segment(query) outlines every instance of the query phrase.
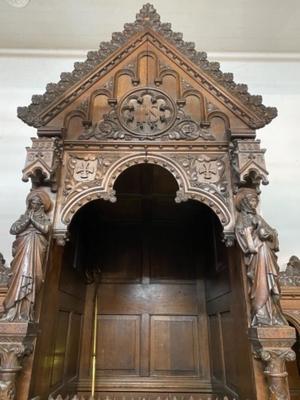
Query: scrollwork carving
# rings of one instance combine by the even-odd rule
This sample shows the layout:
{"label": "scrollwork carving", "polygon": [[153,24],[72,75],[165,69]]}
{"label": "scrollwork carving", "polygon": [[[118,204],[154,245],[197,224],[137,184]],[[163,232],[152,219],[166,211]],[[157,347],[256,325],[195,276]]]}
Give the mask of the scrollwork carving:
{"label": "scrollwork carving", "polygon": [[205,155],[190,155],[180,156],[176,155],[172,157],[175,158],[185,170],[189,178],[190,184],[191,186],[200,188],[219,197],[222,201],[226,201],[229,195],[228,190],[228,184],[225,172],[225,161],[224,156],[219,156],[211,158]]}
{"label": "scrollwork carving", "polygon": [[35,190],[30,193],[27,198],[27,208],[25,212],[12,226],[10,231],[12,235],[16,235],[16,239],[13,245],[13,260],[11,264],[12,276],[6,296],[3,304],[5,312],[0,321],[34,321],[33,310],[36,296],[42,284],[44,275],[43,266],[44,259],[48,243],[47,239],[51,224],[47,214],[51,207],[51,201],[46,192],[39,190]]}
{"label": "scrollwork carving", "polygon": [[96,123],[91,126],[87,125],[85,132],[81,134],[79,139],[84,140],[94,139],[99,140],[105,139],[146,140],[153,140],[157,139],[166,140],[195,140],[201,138],[204,140],[215,140],[215,138],[208,130],[201,127],[202,122],[193,120],[183,109],[183,104],[176,105],[167,94],[160,90],[149,88],[135,90],[124,97],[118,105],[117,101],[110,102],[111,109],[108,113],[104,115],[102,120]]}
{"label": "scrollwork carving", "polygon": [[65,180],[65,184],[63,192],[64,200],[64,204],[75,194],[83,191],[91,187],[97,186],[101,186],[104,175],[110,166],[119,158],[119,154],[100,155],[93,153],[85,155],[72,153],[68,155],[67,166],[67,175]]}

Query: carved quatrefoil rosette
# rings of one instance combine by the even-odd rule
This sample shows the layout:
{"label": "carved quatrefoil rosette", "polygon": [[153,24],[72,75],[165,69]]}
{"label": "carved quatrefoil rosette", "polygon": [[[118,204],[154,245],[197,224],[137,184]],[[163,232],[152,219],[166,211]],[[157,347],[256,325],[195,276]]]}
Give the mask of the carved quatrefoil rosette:
{"label": "carved quatrefoil rosette", "polygon": [[138,89],[132,92],[121,100],[119,108],[119,120],[124,129],[136,135],[149,136],[158,135],[169,129],[174,123],[176,116],[176,107],[172,100],[164,93],[156,89],[146,88],[148,89]]}

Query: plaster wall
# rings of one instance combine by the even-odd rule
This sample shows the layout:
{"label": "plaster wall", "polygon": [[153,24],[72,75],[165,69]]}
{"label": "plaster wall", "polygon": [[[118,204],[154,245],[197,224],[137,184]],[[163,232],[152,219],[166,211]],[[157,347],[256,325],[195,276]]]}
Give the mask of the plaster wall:
{"label": "plaster wall", "polygon": [[[300,137],[298,133],[300,96],[300,59],[272,59],[260,57],[256,59],[246,54],[232,57],[228,54],[211,54],[210,60],[216,59],[222,62],[222,70],[234,73],[236,82],[248,83],[250,93],[263,95],[264,104],[278,107],[279,116],[269,125],[257,133],[263,147],[267,148],[266,159],[270,177],[270,184],[262,189],[262,211],[267,221],[278,230],[280,242],[279,264],[284,265],[292,254],[300,255],[300,248],[298,237],[300,230],[300,215],[299,211],[300,197]],[[60,72],[71,71],[74,62],[84,58],[82,53],[76,55],[60,52],[47,54],[25,52],[8,54],[0,51],[0,249],[9,263],[11,259],[11,245],[14,237],[8,234],[11,225],[25,209],[25,199],[31,184],[20,182],[25,159],[25,147],[30,145],[30,137],[35,136],[35,129],[29,127],[16,117],[17,106],[30,104],[31,95],[43,93],[47,82],[58,82]]]}

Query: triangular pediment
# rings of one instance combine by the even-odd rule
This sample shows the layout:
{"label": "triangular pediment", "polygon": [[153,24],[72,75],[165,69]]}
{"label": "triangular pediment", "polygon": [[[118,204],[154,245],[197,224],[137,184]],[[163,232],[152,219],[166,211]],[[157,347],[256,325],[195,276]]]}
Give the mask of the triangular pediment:
{"label": "triangular pediment", "polygon": [[271,121],[277,114],[276,108],[263,106],[261,96],[249,95],[246,84],[236,84],[233,80],[233,74],[221,72],[219,62],[209,62],[205,52],[196,52],[194,43],[183,41],[181,33],[173,32],[169,23],[160,23],[160,17],[152,5],[146,4],[137,15],[135,23],[125,24],[123,32],[113,33],[111,42],[101,42],[99,50],[88,52],[86,61],[75,63],[73,72],[69,73],[65,72],[61,74],[61,80],[57,83],[49,83],[46,88],[46,92],[42,95],[33,95],[31,104],[27,107],[18,107],[18,116],[27,124],[38,128],[43,127],[50,123],[53,119],[114,68],[142,43],[147,41],[165,53],[171,62],[178,65],[197,82],[204,90],[212,95],[215,99],[244,123],[248,127],[253,130],[262,127]]}

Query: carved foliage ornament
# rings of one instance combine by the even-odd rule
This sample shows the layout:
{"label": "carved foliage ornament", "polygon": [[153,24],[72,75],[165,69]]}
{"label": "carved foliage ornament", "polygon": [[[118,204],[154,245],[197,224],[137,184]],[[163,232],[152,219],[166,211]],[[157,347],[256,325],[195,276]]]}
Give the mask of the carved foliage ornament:
{"label": "carved foliage ornament", "polygon": [[290,362],[295,360],[296,356],[294,351],[290,348],[263,348],[255,352],[255,357],[262,360],[265,365],[264,373],[267,379],[268,383],[268,387],[270,396],[269,398],[273,400],[290,400],[290,397],[288,381],[288,374],[286,370],[286,362]]}
{"label": "carved foliage ornament", "polygon": [[166,139],[179,139],[194,140],[200,138],[207,140],[215,140],[215,137],[206,130],[201,128],[201,122],[195,121],[183,111],[182,104],[176,106],[172,99],[164,92],[160,90],[151,88],[146,88],[142,89],[137,89],[127,95],[118,103],[116,99],[110,102],[111,111],[103,116],[103,120],[91,126],[87,126],[85,131],[79,138],[83,140],[94,138],[98,140],[105,139],[129,139],[152,140],[157,138]]}
{"label": "carved foliage ornament", "polygon": [[79,193],[91,187],[100,186],[101,187],[104,175],[108,169],[120,156],[116,154],[111,154],[107,155],[103,154],[89,154],[85,155],[72,153],[68,155],[67,164],[67,174],[63,191],[64,203],[70,199],[74,194]]}
{"label": "carved foliage ornament", "polygon": [[211,158],[205,155],[190,155],[180,156],[176,155],[174,157],[186,171],[189,178],[190,186],[200,188],[219,197],[222,201],[226,201],[229,195],[228,190],[228,184],[225,172],[225,160],[224,156],[216,156]]}
{"label": "carved foliage ornament", "polygon": [[[150,28],[179,50],[182,56],[188,58],[195,66],[199,70],[206,72],[201,78],[206,87],[211,88],[211,80],[220,85],[241,104],[241,108],[227,96],[223,94],[216,88],[217,96],[233,110],[243,118],[245,117],[245,106],[249,111],[248,122],[255,128],[259,128],[270,122],[277,114],[276,108],[264,107],[261,96],[253,96],[248,93],[247,85],[237,84],[233,81],[233,73],[222,73],[218,62],[208,62],[206,52],[196,52],[194,43],[183,41],[181,33],[173,32],[169,23],[161,23],[159,15],[151,4],[145,4],[137,15],[135,23],[125,24],[123,33],[113,33],[111,42],[101,42],[99,50],[88,52],[86,61],[75,63],[73,73],[61,73],[61,80],[57,83],[49,83],[43,95],[33,95],[31,104],[27,107],[18,107],[18,117],[31,126],[39,127],[45,125],[56,115],[84,91],[91,86],[102,76],[114,67],[122,58],[126,57],[127,51],[122,55],[117,55],[101,69],[101,64],[113,53],[124,45],[137,33]],[[76,85],[81,81],[83,82],[68,96],[63,96],[67,90]],[[49,113],[43,113],[51,104],[54,104]],[[175,54],[171,54],[174,60],[182,63]],[[83,79],[89,75],[88,81]],[[195,77],[199,78],[198,70]],[[210,79],[206,78],[207,74]]]}

